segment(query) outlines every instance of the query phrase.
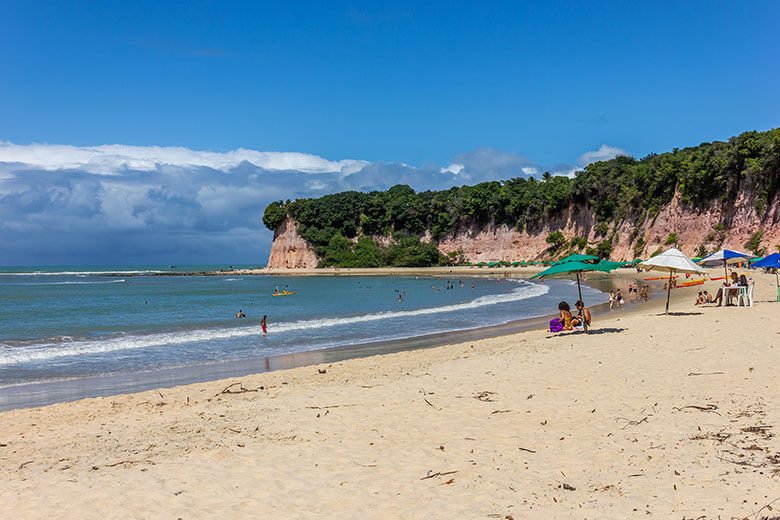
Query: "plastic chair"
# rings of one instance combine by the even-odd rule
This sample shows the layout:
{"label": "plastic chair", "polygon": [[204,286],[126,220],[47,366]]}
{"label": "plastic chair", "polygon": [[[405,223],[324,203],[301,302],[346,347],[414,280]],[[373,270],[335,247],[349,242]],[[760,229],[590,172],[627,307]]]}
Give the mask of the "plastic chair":
{"label": "plastic chair", "polygon": [[737,300],[737,306],[753,306],[753,288],[755,282],[751,282],[744,290],[740,290]]}

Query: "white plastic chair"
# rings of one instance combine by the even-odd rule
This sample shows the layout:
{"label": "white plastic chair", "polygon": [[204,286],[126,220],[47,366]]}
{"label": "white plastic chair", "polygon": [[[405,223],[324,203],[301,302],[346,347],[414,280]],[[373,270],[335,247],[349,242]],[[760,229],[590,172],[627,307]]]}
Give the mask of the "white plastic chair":
{"label": "white plastic chair", "polygon": [[738,306],[753,306],[753,289],[755,282],[750,282],[747,287],[744,291],[740,291],[738,296],[737,303]]}

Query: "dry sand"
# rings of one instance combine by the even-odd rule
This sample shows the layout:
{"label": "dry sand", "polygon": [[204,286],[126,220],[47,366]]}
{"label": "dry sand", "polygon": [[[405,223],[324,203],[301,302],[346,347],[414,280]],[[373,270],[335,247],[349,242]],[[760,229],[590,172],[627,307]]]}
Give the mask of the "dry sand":
{"label": "dry sand", "polygon": [[777,380],[780,342],[773,276],[757,275],[755,308],[695,308],[691,300],[699,288],[675,291],[674,316],[658,315],[658,304],[642,305],[639,313],[616,311],[601,318],[592,334],[527,333],[438,348],[394,354],[129,395],[86,400],[0,414],[0,518],[232,518],[657,518],[716,519],[773,517],[780,507],[780,384]]}

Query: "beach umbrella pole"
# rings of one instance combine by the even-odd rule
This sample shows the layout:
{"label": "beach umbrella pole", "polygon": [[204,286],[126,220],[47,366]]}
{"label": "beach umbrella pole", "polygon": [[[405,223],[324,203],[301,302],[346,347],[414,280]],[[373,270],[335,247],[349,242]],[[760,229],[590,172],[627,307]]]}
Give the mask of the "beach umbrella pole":
{"label": "beach umbrella pole", "polygon": [[670,273],[669,278],[667,285],[667,296],[666,309],[666,313],[668,316],[669,308],[670,295],[671,289],[672,281],[674,274],[674,269],[672,269]]}
{"label": "beach umbrella pole", "polygon": [[[580,280],[580,271],[576,272],[577,282],[578,289],[579,301],[583,301],[583,308],[584,306],[584,302],[582,299]],[[583,323],[585,332],[589,331],[588,330],[588,325],[583,312]]]}
{"label": "beach umbrella pole", "polygon": [[724,273],[726,281],[728,281],[728,280],[727,261],[724,254]]}

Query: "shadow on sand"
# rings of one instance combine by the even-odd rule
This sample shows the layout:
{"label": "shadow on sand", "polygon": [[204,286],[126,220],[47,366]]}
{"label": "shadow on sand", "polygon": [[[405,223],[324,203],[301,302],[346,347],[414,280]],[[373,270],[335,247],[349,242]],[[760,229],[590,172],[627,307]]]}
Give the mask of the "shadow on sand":
{"label": "shadow on sand", "polygon": [[704,313],[700,312],[669,312],[668,314],[662,313],[656,315],[658,316],[692,316],[701,315]]}
{"label": "shadow on sand", "polygon": [[546,336],[547,339],[552,338],[569,336],[574,335],[594,335],[615,333],[619,333],[624,331],[627,329],[623,328],[606,327],[604,328],[590,329],[586,332],[582,330],[569,331],[553,334]]}

